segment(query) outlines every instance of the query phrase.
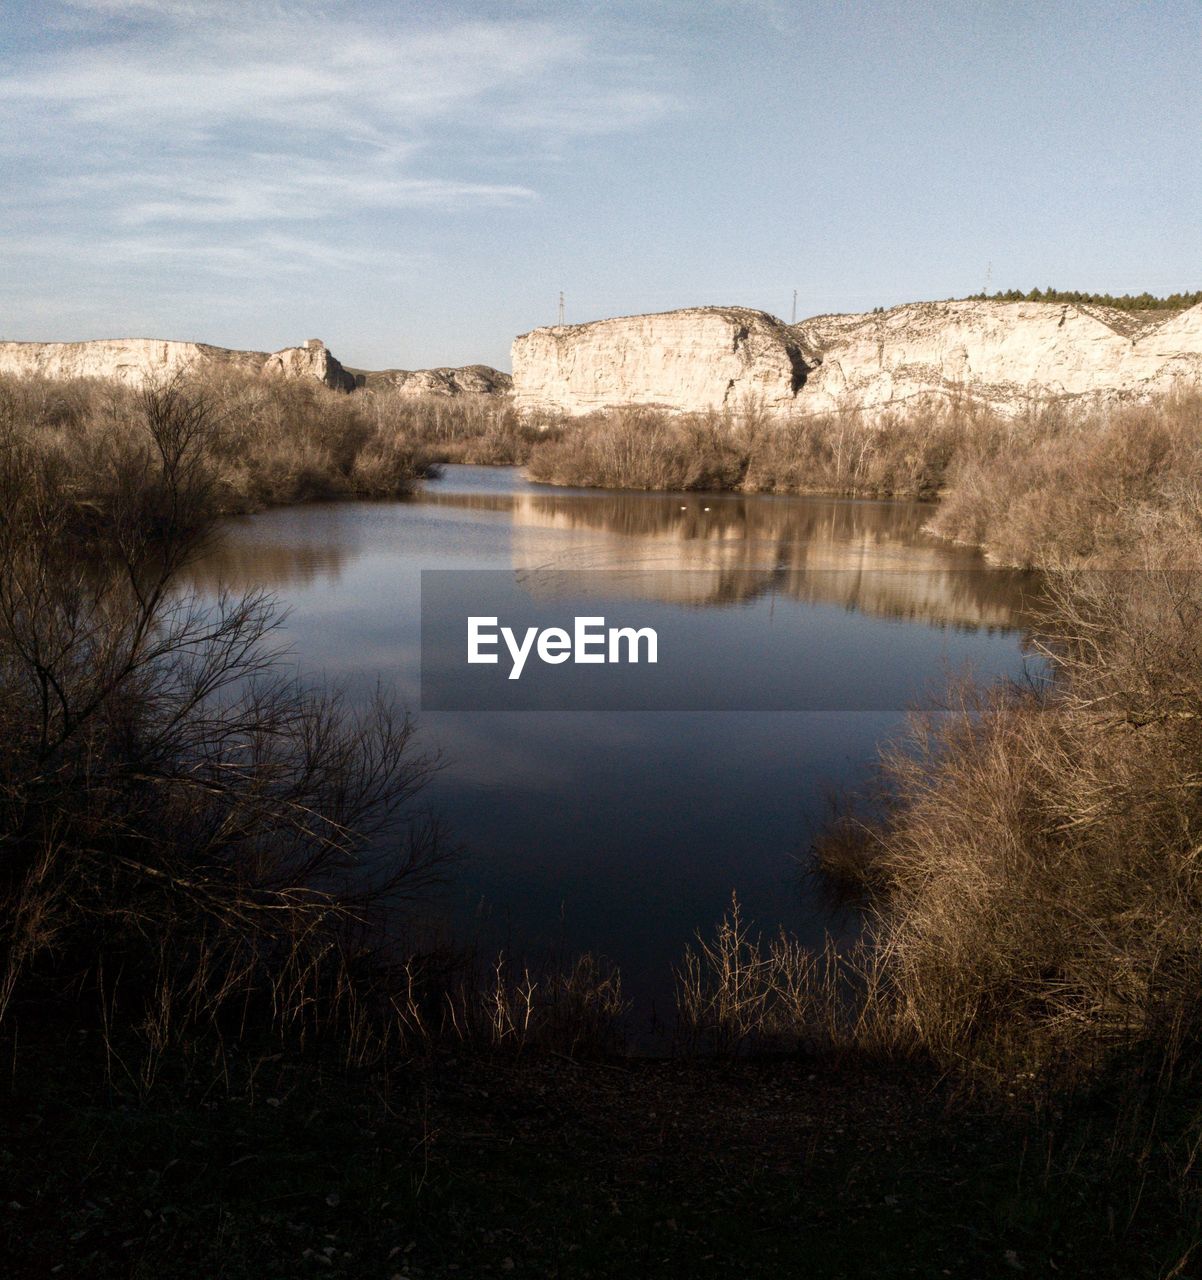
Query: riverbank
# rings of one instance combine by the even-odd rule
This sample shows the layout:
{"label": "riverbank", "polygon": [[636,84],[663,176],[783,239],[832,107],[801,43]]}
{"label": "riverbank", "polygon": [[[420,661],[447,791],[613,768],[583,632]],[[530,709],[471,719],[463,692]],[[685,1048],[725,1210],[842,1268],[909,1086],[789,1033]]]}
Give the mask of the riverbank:
{"label": "riverbank", "polygon": [[968,405],[932,410],[929,415],[877,420],[852,413],[794,420],[755,415],[672,415],[650,409],[617,409],[566,425],[555,438],[534,442],[526,464],[531,478],[547,483],[650,490],[713,490],[938,499],[928,527],[939,536],[983,548],[995,563],[1023,568],[1115,567],[1145,562],[1153,543],[1164,557],[1185,551],[1202,526],[1196,496],[1202,486],[1202,395],[1182,392],[1154,402],[1101,409],[1035,402],[1019,416],[1006,417]]}
{"label": "riverbank", "polygon": [[508,465],[523,461],[544,424],[519,422],[505,396],[409,396],[389,387],[347,394],[308,380],[271,379],[234,368],[189,373],[144,389],[90,379],[56,380],[38,377],[0,377],[0,429],[7,444],[19,447],[60,479],[77,509],[103,514],[113,507],[123,489],[144,485],[155,464],[153,432],[169,419],[192,449],[194,517],[204,520],[303,502],[404,496],[440,463],[453,461]]}
{"label": "riverbank", "polygon": [[146,396],[171,396],[190,407],[189,433],[197,442],[205,474],[204,519],[313,500],[403,496],[441,464],[521,465],[538,484],[619,490],[728,492],[909,498],[934,503],[928,528],[940,537],[982,548],[994,564],[1053,569],[1144,564],[1153,545],[1163,564],[1188,548],[1202,526],[1196,495],[1202,487],[1202,395],[1182,392],[1153,402],[1101,409],[1034,401],[1023,414],[1007,418],[967,403],[907,417],[866,418],[853,412],[785,420],[754,412],[676,415],[648,408],[618,408],[581,419],[519,418],[506,396],[405,396],[386,388],[346,395],[312,382],[269,380],[232,370],[185,378],[149,393],[99,382],[0,378],[0,413],[6,432],[66,479],[75,504],[103,513],[122,486],[139,483],[148,462],[138,425],[147,416]]}

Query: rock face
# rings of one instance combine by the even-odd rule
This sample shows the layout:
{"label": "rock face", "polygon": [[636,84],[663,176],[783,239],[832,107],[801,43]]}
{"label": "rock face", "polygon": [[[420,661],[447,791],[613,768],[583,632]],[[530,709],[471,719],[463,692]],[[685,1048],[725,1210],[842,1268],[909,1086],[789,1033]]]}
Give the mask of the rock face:
{"label": "rock face", "polygon": [[333,356],[319,339],[309,339],[304,347],[287,348],[267,356],[261,365],[261,372],[268,376],[292,378],[314,378],[334,389],[348,391],[355,389],[357,380]]}
{"label": "rock face", "polygon": [[509,375],[485,365],[470,365],[462,367],[443,367],[413,371],[405,370],[366,371],[352,370],[357,384],[372,388],[392,387],[404,396],[506,395],[512,390],[512,379]]}
{"label": "rock face", "polygon": [[959,399],[982,403],[1004,413],[1016,413],[1033,399],[1087,398],[1101,402],[1143,398],[1182,385],[1202,383],[1202,305],[1177,313],[1126,313],[1093,306],[1035,302],[955,301],[906,305],[877,313],[819,316],[790,327],[762,313],[733,308],[704,308],[536,330],[514,340],[514,396],[521,411],[550,410],[574,415],[620,404],[657,404],[676,411],[699,411],[757,403],[777,414],[815,414],[847,409],[875,416],[908,412]]}
{"label": "rock face", "polygon": [[678,410],[698,411],[743,408],[755,402],[775,411],[793,406],[810,370],[798,334],[766,313],[743,308],[707,307],[612,319],[587,324],[536,329],[515,339],[512,350],[515,403],[520,411],[550,410],[576,415],[619,404],[655,405]]}
{"label": "rock face", "polygon": [[1104,401],[1139,398],[1167,390],[1175,383],[1202,379],[1202,305],[1181,313],[1121,313],[1098,307],[1036,302],[957,301],[908,305],[876,314],[816,317],[796,327],[803,343],[821,353],[821,363],[808,381],[799,407],[808,412],[827,412],[846,405],[873,413],[927,406],[934,401],[963,397],[1012,413],[1034,399],[1088,398]]}
{"label": "rock face", "polygon": [[241,369],[273,376],[312,377],[335,389],[350,390],[356,383],[319,340],[311,339],[304,347],[288,348],[275,353],[232,350],[199,343],[142,339],[120,339],[70,343],[0,342],[0,374],[19,376],[34,375],[57,379],[92,378],[136,384],[167,379],[187,370],[198,370],[208,366]]}

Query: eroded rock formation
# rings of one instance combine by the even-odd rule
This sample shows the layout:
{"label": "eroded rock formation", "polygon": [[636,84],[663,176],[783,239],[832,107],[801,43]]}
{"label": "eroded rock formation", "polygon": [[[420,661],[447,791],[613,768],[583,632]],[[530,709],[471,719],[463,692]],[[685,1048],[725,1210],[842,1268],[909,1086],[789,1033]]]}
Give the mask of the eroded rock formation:
{"label": "eroded rock formation", "polygon": [[696,411],[742,408],[754,402],[776,411],[793,406],[809,370],[798,334],[769,314],[744,308],[706,307],[533,330],[516,338],[512,348],[515,401],[520,411],[551,410],[577,415],[619,404],[657,405],[673,409]]}
{"label": "eroded rock formation", "polygon": [[358,384],[373,388],[395,388],[401,395],[412,396],[439,395],[443,396],[472,395],[506,395],[512,388],[511,376],[486,365],[470,365],[462,367],[445,367],[417,370],[352,371]]}
{"label": "eroded rock formation", "polygon": [[1033,399],[1088,398],[1103,402],[1142,398],[1184,384],[1202,384],[1202,305],[1177,313],[1126,313],[1095,306],[1033,302],[954,301],[907,305],[876,313],[818,316],[791,327],[763,313],[736,308],[701,308],[535,330],[514,340],[514,396],[521,411],[549,410],[576,415],[621,404],[655,404],[681,412],[760,405],[774,413],[822,414],[845,408],[876,415],[907,412],[957,398],[1015,413]]}
{"label": "eroded rock formation", "polygon": [[816,317],[797,326],[802,342],[820,353],[821,362],[808,382],[799,407],[808,412],[827,412],[845,405],[871,412],[900,411],[955,397],[967,398],[1006,412],[1021,408],[1033,399],[1093,398],[1103,401],[1142,397],[1166,391],[1176,382],[1202,379],[1202,305],[1181,313],[1124,313],[1100,307],[1038,302],[951,301],[908,305],[873,314]]}
{"label": "eroded rock formation", "polygon": [[207,367],[242,369],[271,376],[312,377],[335,389],[350,390],[356,383],[319,339],[311,339],[302,347],[288,348],[272,353],[232,350],[201,343],[147,339],[119,339],[67,343],[55,342],[0,342],[0,374],[19,376],[34,375],[57,379],[92,378],[138,384],[147,381],[161,381],[186,371],[199,371]]}
{"label": "eroded rock formation", "polygon": [[286,348],[265,357],[260,370],[266,375],[298,378],[311,377],[335,389],[349,391],[355,388],[356,380],[337,360],[319,339],[311,339],[302,347]]}

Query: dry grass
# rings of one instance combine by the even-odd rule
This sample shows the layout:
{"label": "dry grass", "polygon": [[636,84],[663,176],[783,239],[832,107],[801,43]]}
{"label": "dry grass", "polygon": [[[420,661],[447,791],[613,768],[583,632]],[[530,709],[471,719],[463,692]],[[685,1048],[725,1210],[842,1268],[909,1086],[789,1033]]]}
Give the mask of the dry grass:
{"label": "dry grass", "polygon": [[453,951],[442,956],[425,954],[408,958],[389,969],[378,967],[376,992],[388,1012],[384,1022],[391,1030],[396,1046],[408,1052],[454,1048],[519,1053],[532,1048],[575,1058],[607,1057],[620,1053],[625,1041],[623,1018],[630,1007],[623,997],[620,973],[611,965],[587,952],[569,962],[515,963],[503,953],[484,965],[467,952]]}
{"label": "dry grass", "polygon": [[676,415],[653,409],[619,408],[561,425],[557,435],[534,442],[527,465],[532,478],[549,483],[647,490],[728,490],[942,498],[931,520],[931,530],[950,539],[983,546],[999,563],[1053,568],[1146,562],[1152,548],[1169,564],[1202,533],[1202,395],[1183,393],[1143,405],[1104,409],[1034,402],[1018,415],[1005,417],[970,404],[951,404],[920,415],[880,418],[851,413],[777,419],[760,413]]}
{"label": "dry grass", "polygon": [[862,877],[871,903],[869,938],[881,976],[874,989],[899,1037],[939,1059],[1014,1057],[1032,1068],[1055,1060],[1093,1065],[1118,1049],[1148,1044],[1174,1062],[1202,1028],[1202,863],[1202,792],[1196,763],[1202,750],[1202,584],[1195,573],[1159,571],[1075,575],[1058,586],[1042,644],[1054,675],[1047,687],[957,691],[940,711],[914,717],[908,735],[883,755],[883,792],[870,819],[843,818],[817,852],[838,874]]}
{"label": "dry grass", "polygon": [[1197,563],[1195,549],[1202,534],[1202,395],[1182,393],[1150,404],[1103,411],[1074,411],[1054,407],[974,436],[971,447],[959,449],[947,473],[947,494],[930,524],[942,536],[983,546],[998,563],[1049,568]]}
{"label": "dry grass", "polygon": [[956,452],[995,434],[1000,425],[978,410],[958,405],[932,410],[926,417],[878,419],[853,412],[779,419],[761,411],[676,414],[649,408],[618,408],[560,424],[558,436],[535,443],[527,465],[532,478],[550,483],[650,490],[741,490],[747,492],[817,492],[872,496],[935,497]]}
{"label": "dry grass", "polygon": [[682,1054],[713,1053],[726,1056],[762,1052],[822,1052],[855,1050],[877,1054],[897,1049],[893,1028],[882,1016],[884,1010],[875,990],[881,972],[871,951],[859,942],[841,946],[829,937],[820,951],[807,948],[782,930],[765,940],[744,917],[736,895],[732,894],[731,905],[709,938],[699,933],[693,946],[688,947],[676,972],[676,1047]]}

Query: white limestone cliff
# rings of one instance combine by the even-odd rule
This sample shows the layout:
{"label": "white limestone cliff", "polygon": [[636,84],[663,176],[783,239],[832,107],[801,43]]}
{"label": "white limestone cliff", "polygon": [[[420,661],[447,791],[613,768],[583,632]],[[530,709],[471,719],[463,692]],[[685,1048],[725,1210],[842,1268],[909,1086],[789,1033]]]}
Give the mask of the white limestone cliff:
{"label": "white limestone cliff", "polygon": [[846,408],[875,416],[907,412],[960,398],[1014,414],[1033,399],[1087,399],[1104,402],[1139,398],[1202,382],[1202,304],[1180,313],[1126,313],[1088,305],[970,300],[907,305],[876,313],[818,316],[791,327],[765,314],[737,308],[701,308],[535,330],[514,340],[514,400],[521,411],[547,410],[576,415],[620,404],[656,404],[677,411],[700,411],[757,404],[776,414],[818,414]]}
{"label": "white limestone cliff", "polygon": [[352,391],[356,385],[354,377],[343,368],[319,339],[309,339],[304,347],[286,348],[266,357],[261,366],[261,372],[268,376],[292,378],[313,378],[334,389]]}
{"label": "white limestone cliff", "polygon": [[311,339],[304,347],[289,348],[273,353],[233,350],[201,343],[150,339],[119,339],[76,342],[0,342],[0,375],[45,377],[57,379],[90,378],[137,384],[166,380],[186,371],[198,371],[207,367],[242,369],[273,376],[314,378],[331,387],[347,390],[354,386],[354,381],[319,340]]}
{"label": "white limestone cliff", "polygon": [[816,317],[796,326],[804,344],[820,353],[821,362],[808,379],[798,406],[807,412],[826,412],[847,406],[873,413],[917,407],[959,396],[1004,411],[1015,411],[1033,399],[1085,398],[1105,401],[1141,398],[1202,377],[1202,305],[1181,313],[1132,315],[1099,307],[1037,302],[966,301],[906,305],[876,314]]}
{"label": "white limestone cliff", "polygon": [[576,415],[618,404],[658,405],[672,409],[701,411],[743,407],[755,401],[775,410],[792,406],[807,373],[798,338],[787,325],[765,313],[744,308],[705,307],[534,330],[515,339],[512,350],[515,403],[520,411],[550,410]]}

